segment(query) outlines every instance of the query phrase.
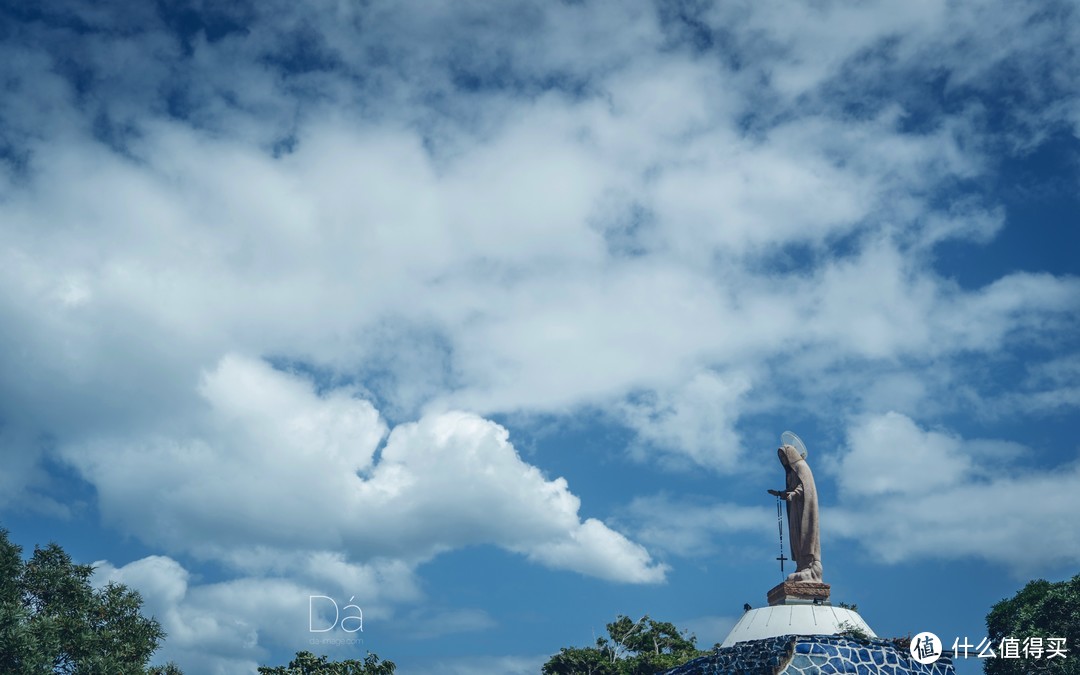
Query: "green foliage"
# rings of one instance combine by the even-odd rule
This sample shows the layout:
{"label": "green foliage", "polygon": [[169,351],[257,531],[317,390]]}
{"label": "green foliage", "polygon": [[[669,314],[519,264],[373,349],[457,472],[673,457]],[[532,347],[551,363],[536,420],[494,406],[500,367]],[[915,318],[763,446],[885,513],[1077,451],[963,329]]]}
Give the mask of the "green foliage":
{"label": "green foliage", "polygon": [[[870,635],[864,631],[861,627],[849,621],[845,620],[839,624],[840,630],[838,634],[842,636],[859,639],[870,639]],[[843,602],[839,602],[836,606],[858,613],[858,608],[855,603],[850,604]]]}
{"label": "green foliage", "polygon": [[[165,635],[158,622],[139,613],[142,602],[138,593],[117,583],[95,591],[90,584],[93,566],[73,564],[70,557],[56,544],[35,548],[32,558],[24,563],[21,548],[10,541],[6,530],[0,529],[0,672],[33,675],[59,674],[70,675],[143,675],[147,673],[146,664]],[[183,675],[173,665],[166,675]]]}
{"label": "green foliage", "polygon": [[1080,574],[1067,581],[1053,583],[1042,580],[1031,581],[1012,598],[1000,601],[992,607],[986,618],[989,639],[996,651],[1002,639],[1008,637],[1022,641],[1030,637],[1051,638],[1066,638],[1066,658],[1023,658],[1015,659],[989,658],[984,661],[984,672],[988,675],[1025,675],[1029,673],[1044,673],[1048,675],[1080,675]]}
{"label": "green foliage", "polygon": [[608,636],[599,638],[595,647],[581,648],[563,648],[543,665],[542,675],[652,675],[659,671],[671,668],[708,653],[697,649],[695,636],[687,637],[671,623],[654,621],[647,615],[636,621],[621,615],[613,622],[606,625]]}
{"label": "green foliage", "polygon": [[865,632],[862,628],[849,621],[845,620],[839,624],[840,630],[838,634],[839,635],[852,638],[863,639],[870,639],[869,634]]}
{"label": "green foliage", "polygon": [[568,648],[564,647],[544,665],[542,671],[543,675],[618,675],[618,671],[612,661],[599,648]]}
{"label": "green foliage", "polygon": [[353,659],[337,662],[329,662],[327,656],[315,656],[312,652],[302,651],[297,653],[295,658],[286,666],[260,666],[257,671],[261,675],[393,675],[397,667],[393,662],[380,660],[376,654],[368,653],[363,661]]}

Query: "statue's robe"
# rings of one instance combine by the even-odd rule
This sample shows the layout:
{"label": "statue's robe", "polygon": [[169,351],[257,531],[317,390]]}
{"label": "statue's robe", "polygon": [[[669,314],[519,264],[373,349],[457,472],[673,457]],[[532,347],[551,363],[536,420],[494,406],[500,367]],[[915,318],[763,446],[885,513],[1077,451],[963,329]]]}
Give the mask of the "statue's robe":
{"label": "statue's robe", "polygon": [[785,467],[786,477],[786,490],[789,494],[787,501],[787,511],[792,559],[796,562],[797,569],[794,577],[806,576],[798,574],[812,567],[814,562],[818,563],[814,581],[820,581],[821,559],[818,498],[813,476],[807,463],[793,446],[785,445],[778,452]]}

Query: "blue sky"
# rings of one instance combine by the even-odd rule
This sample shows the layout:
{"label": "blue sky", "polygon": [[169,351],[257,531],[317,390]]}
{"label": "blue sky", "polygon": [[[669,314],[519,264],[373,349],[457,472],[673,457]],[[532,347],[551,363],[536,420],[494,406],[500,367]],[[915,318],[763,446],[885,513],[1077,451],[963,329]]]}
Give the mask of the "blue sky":
{"label": "blue sky", "polygon": [[[986,610],[1033,578],[1066,579],[1080,564],[1080,385],[1080,231],[1080,22],[1070,2],[675,3],[55,2],[0,6],[0,511],[0,521],[26,549],[54,540],[109,579],[137,588],[170,635],[156,659],[177,661],[188,673],[248,673],[304,648],[341,658],[373,650],[409,673],[530,674],[563,645],[588,645],[617,614],[648,614],[693,630],[704,646],[722,640],[746,601],[757,607],[779,579],[774,503],[765,491],[783,482],[774,451],[781,431],[794,428],[806,442],[822,498],[824,579],[882,635],[981,636]],[[309,595],[363,608],[362,645],[310,644]]]}

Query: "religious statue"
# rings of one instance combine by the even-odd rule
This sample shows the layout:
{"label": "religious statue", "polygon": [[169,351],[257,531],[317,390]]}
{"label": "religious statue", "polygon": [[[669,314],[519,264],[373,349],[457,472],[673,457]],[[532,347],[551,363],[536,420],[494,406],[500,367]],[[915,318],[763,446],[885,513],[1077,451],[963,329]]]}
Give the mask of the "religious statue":
{"label": "religious statue", "polygon": [[[787,511],[791,556],[796,565],[796,571],[786,577],[789,582],[822,582],[818,499],[813,475],[805,459],[806,455],[805,449],[801,452],[793,445],[786,443],[778,449],[779,459],[786,472],[786,487],[784,491],[768,490],[769,494],[776,496],[787,502]],[[792,434],[797,443],[802,443]]]}

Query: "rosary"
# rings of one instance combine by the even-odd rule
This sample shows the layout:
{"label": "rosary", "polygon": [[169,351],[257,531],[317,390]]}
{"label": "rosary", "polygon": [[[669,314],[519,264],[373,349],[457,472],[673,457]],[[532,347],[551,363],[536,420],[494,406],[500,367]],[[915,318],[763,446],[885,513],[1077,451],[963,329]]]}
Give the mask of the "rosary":
{"label": "rosary", "polygon": [[789,559],[784,556],[783,531],[783,517],[781,503],[781,499],[778,495],[776,498],[777,512],[778,528],[780,548],[780,555],[776,559],[780,561],[780,567],[782,575],[784,574],[784,561]]}

